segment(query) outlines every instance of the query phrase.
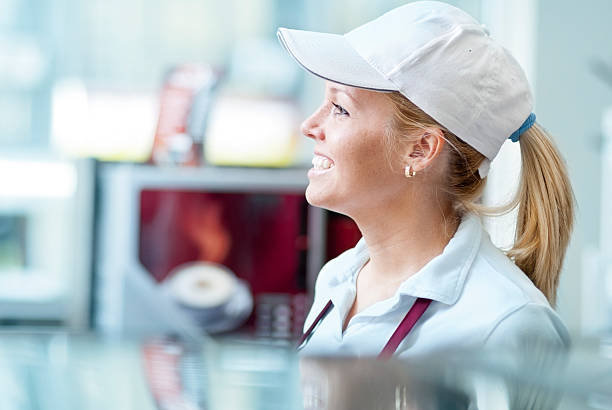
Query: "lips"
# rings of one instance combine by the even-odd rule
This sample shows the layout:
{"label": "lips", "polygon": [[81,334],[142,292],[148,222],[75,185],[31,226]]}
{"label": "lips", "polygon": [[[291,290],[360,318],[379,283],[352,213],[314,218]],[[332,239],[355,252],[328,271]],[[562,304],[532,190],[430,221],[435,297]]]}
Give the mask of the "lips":
{"label": "lips", "polygon": [[312,160],[312,164],[315,170],[327,170],[333,167],[334,166],[334,162],[329,158],[328,157],[315,152],[315,154]]}
{"label": "lips", "polygon": [[315,150],[314,153],[315,156],[319,156],[324,157],[328,159],[332,162],[334,161],[327,155],[317,150]]}

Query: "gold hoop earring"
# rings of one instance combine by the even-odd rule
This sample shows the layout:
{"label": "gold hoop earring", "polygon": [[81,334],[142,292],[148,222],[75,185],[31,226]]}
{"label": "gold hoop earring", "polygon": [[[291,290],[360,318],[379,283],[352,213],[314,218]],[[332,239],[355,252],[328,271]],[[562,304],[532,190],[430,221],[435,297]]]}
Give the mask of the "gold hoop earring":
{"label": "gold hoop earring", "polygon": [[411,165],[406,165],[405,168],[405,177],[407,178],[411,178],[415,176],[416,174],[417,173],[413,170]]}

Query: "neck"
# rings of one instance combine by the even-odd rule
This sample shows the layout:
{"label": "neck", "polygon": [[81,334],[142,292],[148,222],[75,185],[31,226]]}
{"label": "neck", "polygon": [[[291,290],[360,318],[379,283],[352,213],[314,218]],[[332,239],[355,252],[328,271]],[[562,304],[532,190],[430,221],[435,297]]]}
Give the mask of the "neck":
{"label": "neck", "polygon": [[361,232],[368,247],[370,258],[368,265],[368,272],[381,280],[395,282],[405,279],[417,272],[432,259],[441,253],[455,233],[459,223],[459,219],[450,206],[442,207],[438,204],[433,205],[427,201],[411,201],[410,206],[400,202],[389,204],[373,211],[369,211],[353,217]]}

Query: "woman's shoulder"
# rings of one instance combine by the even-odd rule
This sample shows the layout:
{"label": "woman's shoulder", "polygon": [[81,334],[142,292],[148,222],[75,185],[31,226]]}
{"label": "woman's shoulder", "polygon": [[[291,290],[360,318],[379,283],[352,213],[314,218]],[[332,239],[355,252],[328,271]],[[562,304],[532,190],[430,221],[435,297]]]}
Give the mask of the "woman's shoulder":
{"label": "woman's shoulder", "polygon": [[518,304],[532,303],[550,306],[545,296],[534,284],[528,277],[504,252],[494,245],[490,239],[488,234],[483,235],[480,249],[472,267],[471,280],[485,284],[490,291],[496,293],[498,292],[506,296],[502,299]]}
{"label": "woman's shoulder", "polygon": [[503,347],[519,349],[528,346],[535,346],[539,344],[546,346],[553,346],[557,348],[568,348],[570,344],[570,337],[566,327],[560,318],[552,309],[540,304],[530,302],[525,304],[506,314],[491,327],[485,339],[485,346],[496,347]]}
{"label": "woman's shoulder", "polygon": [[465,288],[466,296],[480,300],[481,306],[487,310],[491,320],[486,339],[488,345],[531,343],[535,337],[542,341],[564,347],[569,346],[569,334],[562,320],[549,303],[545,296],[521,270],[498,248],[485,235]]}

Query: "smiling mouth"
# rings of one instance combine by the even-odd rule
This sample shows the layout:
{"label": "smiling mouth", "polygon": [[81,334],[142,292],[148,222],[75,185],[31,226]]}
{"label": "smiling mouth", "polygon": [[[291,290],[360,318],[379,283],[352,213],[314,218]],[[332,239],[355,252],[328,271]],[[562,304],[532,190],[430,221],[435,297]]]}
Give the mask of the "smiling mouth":
{"label": "smiling mouth", "polygon": [[312,160],[312,164],[314,169],[317,170],[326,170],[330,169],[334,167],[334,163],[329,159],[325,157],[319,155],[315,155]]}

